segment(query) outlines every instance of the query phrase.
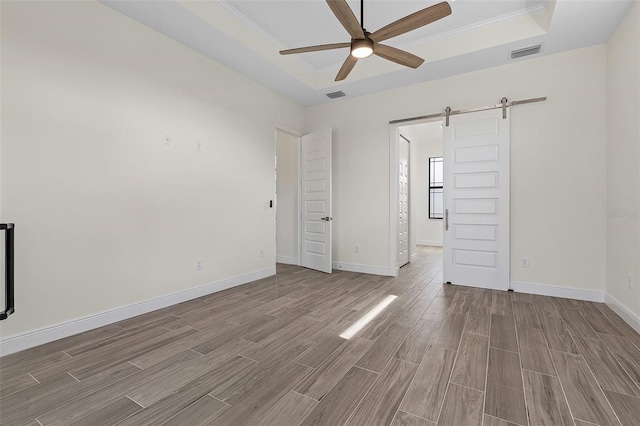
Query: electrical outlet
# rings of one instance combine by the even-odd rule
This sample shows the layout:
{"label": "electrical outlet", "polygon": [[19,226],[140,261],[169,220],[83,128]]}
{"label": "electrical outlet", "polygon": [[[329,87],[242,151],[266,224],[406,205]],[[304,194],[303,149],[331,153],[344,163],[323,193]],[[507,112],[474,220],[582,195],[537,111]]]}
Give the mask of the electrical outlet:
{"label": "electrical outlet", "polygon": [[522,258],[521,261],[521,266],[526,268],[529,267],[529,258]]}
{"label": "electrical outlet", "polygon": [[633,278],[631,274],[629,274],[628,277],[628,287],[629,289],[633,289]]}
{"label": "electrical outlet", "polygon": [[360,247],[361,246],[357,245],[355,247],[355,253],[360,253]]}
{"label": "electrical outlet", "polygon": [[202,270],[203,268],[203,263],[202,259],[198,258],[197,260],[196,258],[196,270]]}
{"label": "electrical outlet", "polygon": [[202,146],[200,142],[196,142],[196,147],[195,147],[198,152],[202,151]]}

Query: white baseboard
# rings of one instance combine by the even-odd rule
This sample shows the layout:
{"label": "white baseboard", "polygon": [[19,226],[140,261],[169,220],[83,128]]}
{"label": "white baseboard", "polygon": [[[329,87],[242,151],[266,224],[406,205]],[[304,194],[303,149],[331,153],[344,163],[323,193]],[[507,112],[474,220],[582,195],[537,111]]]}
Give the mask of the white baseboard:
{"label": "white baseboard", "polygon": [[294,265],[298,265],[299,264],[298,259],[297,257],[285,256],[276,255],[276,262],[278,263]]}
{"label": "white baseboard", "polygon": [[417,253],[413,253],[412,255],[411,253],[411,259],[412,261],[416,259],[417,257]]}
{"label": "white baseboard", "polygon": [[436,246],[441,247],[443,246],[443,242],[442,241],[428,240],[417,240],[416,243],[417,245],[422,246]]}
{"label": "white baseboard", "polygon": [[605,292],[601,291],[581,289],[549,285],[544,284],[530,283],[511,281],[510,288],[516,292],[520,292],[524,293],[550,296],[564,298],[568,298],[587,301],[600,302],[605,302]]}
{"label": "white baseboard", "polygon": [[0,339],[0,355],[6,355],[43,344],[136,316],[180,303],[247,283],[274,275],[276,270],[272,267],[262,270],[226,279],[170,294],[128,305],[115,308],[88,316],[67,321],[24,333]]}
{"label": "white baseboard", "polygon": [[338,262],[332,262],[332,268],[334,269],[355,272],[378,275],[387,276],[395,276],[395,269],[391,269],[386,267],[373,266],[369,265],[354,264]]}
{"label": "white baseboard", "polygon": [[606,298],[605,302],[607,306],[608,306],[628,324],[633,328],[640,334],[640,317],[619,301],[608,293],[606,293]]}

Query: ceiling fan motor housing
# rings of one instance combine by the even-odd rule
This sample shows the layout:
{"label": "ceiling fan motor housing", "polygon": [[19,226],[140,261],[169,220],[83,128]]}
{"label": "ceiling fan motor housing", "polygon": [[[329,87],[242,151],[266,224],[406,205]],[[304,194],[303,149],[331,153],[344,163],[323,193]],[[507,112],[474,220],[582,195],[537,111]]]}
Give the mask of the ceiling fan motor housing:
{"label": "ceiling fan motor housing", "polygon": [[351,44],[351,55],[356,58],[365,58],[369,56],[373,53],[373,49],[374,45],[373,41],[367,37],[368,38],[362,39],[354,39]]}

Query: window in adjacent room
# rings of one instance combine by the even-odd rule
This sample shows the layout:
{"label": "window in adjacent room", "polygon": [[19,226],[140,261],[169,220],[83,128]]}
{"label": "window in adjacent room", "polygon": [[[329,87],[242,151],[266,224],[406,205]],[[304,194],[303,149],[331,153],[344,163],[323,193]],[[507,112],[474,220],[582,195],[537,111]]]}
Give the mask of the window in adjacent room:
{"label": "window in adjacent room", "polygon": [[443,157],[429,157],[429,171],[428,194],[428,219],[443,219]]}

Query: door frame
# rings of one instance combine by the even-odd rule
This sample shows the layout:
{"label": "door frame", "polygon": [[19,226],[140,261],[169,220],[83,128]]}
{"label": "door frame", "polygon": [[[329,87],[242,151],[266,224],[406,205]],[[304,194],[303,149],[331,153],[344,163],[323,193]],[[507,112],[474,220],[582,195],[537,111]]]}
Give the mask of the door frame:
{"label": "door frame", "polygon": [[[400,132],[399,128],[413,125],[436,122],[443,122],[443,118],[437,116],[436,118],[418,119],[396,123],[390,123],[389,128],[390,133],[389,140],[389,156],[390,160],[389,167],[389,247],[389,268],[390,276],[397,276],[399,271],[397,259],[398,248],[397,243],[397,226],[399,215],[398,208],[399,190],[398,192],[399,178],[399,146]],[[409,232],[411,232],[411,205],[410,203],[409,214]],[[408,256],[411,262],[411,251]],[[411,171],[409,177],[411,179]]]}
{"label": "door frame", "polygon": [[[408,172],[407,181],[408,192],[407,193],[407,230],[408,234],[407,243],[407,263],[399,266],[398,257],[398,238],[396,238],[396,270],[412,261],[412,256],[416,253],[411,253],[411,241],[415,242],[415,238],[412,238],[411,233],[413,228],[411,223],[413,219],[412,208],[413,208],[411,195],[412,187],[412,181],[411,176],[412,172],[411,161],[411,141],[405,136],[398,132],[399,134],[398,144],[400,144],[401,138],[405,140],[408,146],[407,153],[407,168]],[[398,149],[398,164],[401,156],[399,154],[400,149]],[[396,202],[398,206],[399,196]]]}
{"label": "door frame", "polygon": [[273,153],[274,159],[274,171],[273,190],[272,192],[274,201],[273,216],[273,267],[275,272],[277,260],[277,225],[276,221],[277,203],[277,166],[276,162],[277,154],[277,135],[279,131],[294,137],[298,138],[297,161],[298,174],[297,185],[297,195],[298,199],[296,216],[297,220],[297,226],[296,249],[297,256],[296,265],[300,267],[301,257],[301,213],[302,209],[301,202],[301,151],[302,147],[301,144],[302,132],[287,126],[280,123],[274,123],[274,149]]}
{"label": "door frame", "polygon": [[[327,128],[325,129],[304,134],[300,137],[299,186],[299,231],[300,251],[299,266],[330,274],[333,272],[333,240],[332,236],[333,232],[332,227],[333,215],[332,176],[333,128]],[[323,209],[326,216],[320,220],[327,221],[325,237],[328,235],[328,245],[325,238],[326,248],[322,261],[319,265],[313,258],[306,255],[305,250],[307,246],[307,232],[306,230],[308,215],[306,203],[308,194],[306,193],[307,185],[306,167],[307,159],[304,154],[315,151],[307,151],[312,145],[309,144],[309,138],[316,138],[317,136],[326,141],[328,138],[327,150],[329,155],[322,157],[327,159],[328,166],[324,170],[326,174],[328,167],[327,181],[328,185],[325,188],[325,200],[328,200]],[[328,265],[325,263],[328,259]],[[309,172],[314,173],[311,169]],[[325,208],[328,204],[329,208]]]}

